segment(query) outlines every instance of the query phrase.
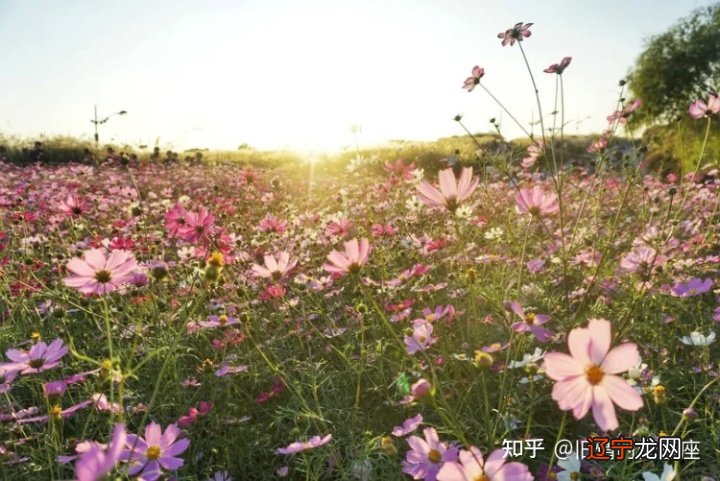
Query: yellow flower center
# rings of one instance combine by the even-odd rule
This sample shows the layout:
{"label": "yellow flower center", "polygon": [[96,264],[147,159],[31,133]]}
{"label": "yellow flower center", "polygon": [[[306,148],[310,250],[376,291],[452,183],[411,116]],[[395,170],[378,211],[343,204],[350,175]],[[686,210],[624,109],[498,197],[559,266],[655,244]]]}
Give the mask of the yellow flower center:
{"label": "yellow flower center", "polygon": [[474,478],[473,481],[489,481],[489,478],[483,473]]}
{"label": "yellow flower center", "polygon": [[226,325],[228,322],[228,318],[226,315],[222,315],[218,317],[218,321],[220,325]]}
{"label": "yellow flower center", "polygon": [[422,344],[424,344],[426,341],[426,337],[424,336],[418,336],[418,342]]}
{"label": "yellow flower center", "polygon": [[604,373],[601,367],[596,365],[593,365],[586,370],[586,374],[588,382],[592,385],[598,385],[602,380],[604,376]]}
{"label": "yellow flower center", "polygon": [[431,449],[428,454],[428,460],[432,463],[436,464],[441,462],[442,458],[442,457],[441,453],[437,450],[435,449]]}
{"label": "yellow flower center", "polygon": [[534,324],[536,316],[534,313],[526,313],[525,318],[526,323],[530,324]]}
{"label": "yellow flower center", "polygon": [[573,481],[579,480],[580,478],[580,474],[576,472],[572,472],[571,474],[570,472],[570,479]]}
{"label": "yellow flower center", "polygon": [[51,408],[50,415],[53,419],[60,420],[62,415],[62,409],[60,405],[55,405]]}
{"label": "yellow flower center", "polygon": [[145,453],[145,457],[149,460],[158,460],[161,454],[161,448],[157,445],[150,445]]}
{"label": "yellow flower center", "polygon": [[101,270],[96,272],[95,277],[96,281],[103,284],[106,283],[110,282],[112,278],[112,273],[106,270]]}

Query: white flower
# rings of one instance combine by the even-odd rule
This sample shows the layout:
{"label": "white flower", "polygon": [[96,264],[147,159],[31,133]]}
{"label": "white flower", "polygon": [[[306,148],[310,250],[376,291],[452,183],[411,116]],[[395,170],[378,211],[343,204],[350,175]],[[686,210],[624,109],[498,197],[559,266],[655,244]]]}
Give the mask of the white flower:
{"label": "white flower", "polygon": [[517,368],[522,368],[531,363],[536,363],[544,358],[546,351],[544,351],[539,348],[535,348],[534,353],[530,354],[524,354],[522,361],[510,361],[508,368],[512,369]]}
{"label": "white flower", "polygon": [[195,248],[192,246],[187,246],[179,249],[178,249],[177,253],[178,257],[182,260],[186,260],[191,258],[194,256],[195,252]]}
{"label": "white flower", "polygon": [[471,218],[473,210],[472,206],[467,205],[463,205],[458,208],[457,208],[455,212],[455,216],[460,219],[464,219],[466,220]]}
{"label": "white flower", "polygon": [[503,229],[499,227],[494,227],[485,232],[484,237],[485,239],[490,240],[495,240],[501,238],[504,233]]}
{"label": "white flower", "polygon": [[421,210],[424,204],[416,197],[418,196],[414,196],[412,197],[407,199],[405,203],[406,208],[410,211],[413,212],[417,212]]}
{"label": "white flower", "polygon": [[413,184],[418,184],[424,180],[424,169],[420,168],[417,168],[412,171],[412,179],[410,182]]}
{"label": "white flower", "polygon": [[642,475],[644,481],[674,481],[676,474],[674,468],[665,462],[662,474],[659,477],[655,474],[648,472],[643,472]]}
{"label": "white flower", "polygon": [[581,473],[580,471],[581,467],[581,462],[576,453],[573,452],[565,459],[558,460],[557,465],[564,471],[557,473],[557,481],[571,481],[576,479],[580,479]]}
{"label": "white flower", "polygon": [[628,377],[632,379],[639,379],[642,374],[643,371],[647,368],[647,364],[640,362],[635,366],[628,370]]}
{"label": "white flower", "polygon": [[701,333],[697,331],[691,332],[689,337],[687,336],[680,338],[681,342],[686,345],[699,346],[707,346],[714,342],[716,336],[715,332],[711,332],[707,337]]}

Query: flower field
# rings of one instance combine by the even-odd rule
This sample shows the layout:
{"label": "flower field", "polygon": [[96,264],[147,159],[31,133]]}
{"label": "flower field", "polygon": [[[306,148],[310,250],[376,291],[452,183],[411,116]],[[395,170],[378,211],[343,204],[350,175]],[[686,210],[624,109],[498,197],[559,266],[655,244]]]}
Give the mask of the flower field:
{"label": "flower field", "polygon": [[[720,255],[720,173],[702,153],[693,171],[666,176],[644,171],[642,145],[621,153],[612,146],[642,102],[622,99],[608,117],[608,130],[587,147],[591,161],[571,168],[563,157],[562,129],[546,127],[521,157],[500,150],[490,163],[462,159],[454,166],[421,167],[397,158],[374,159],[332,175],[308,169],[264,169],[241,165],[131,163],[0,165],[0,478],[9,480],[120,479],[232,480],[291,479],[474,481],[577,480],[711,480],[720,474],[720,399],[717,331],[720,307],[715,291]],[[588,460],[554,452],[556,442],[600,438],[636,440],[633,454],[604,460],[593,444]],[[691,105],[687,113],[699,122],[716,123],[720,102],[712,96]],[[531,24],[520,24],[499,35],[506,49],[517,49],[530,40]],[[680,453],[638,451],[639,440],[680,439]],[[478,96],[485,70],[476,66],[462,86]],[[571,63],[568,56],[542,73],[561,77]]]}

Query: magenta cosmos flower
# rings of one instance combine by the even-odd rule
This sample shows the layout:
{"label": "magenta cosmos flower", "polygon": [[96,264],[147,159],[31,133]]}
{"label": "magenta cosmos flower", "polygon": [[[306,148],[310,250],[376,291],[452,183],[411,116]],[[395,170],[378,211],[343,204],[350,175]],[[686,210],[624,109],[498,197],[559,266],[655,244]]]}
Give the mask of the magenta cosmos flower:
{"label": "magenta cosmos flower", "polygon": [[514,197],[517,203],[516,208],[518,213],[523,214],[527,213],[538,217],[553,214],[559,211],[558,197],[553,193],[547,193],[539,186],[535,186],[531,189],[524,188]]}
{"label": "magenta cosmos flower", "polygon": [[124,424],[116,424],[114,428],[112,437],[109,446],[105,448],[96,443],[91,443],[91,448],[82,453],[75,465],[75,475],[78,481],[98,481],[114,469],[120,457],[121,452],[126,442],[127,435]]}
{"label": "magenta cosmos flower", "polygon": [[531,332],[537,339],[540,343],[545,343],[551,339],[553,335],[553,332],[541,326],[550,320],[549,315],[537,314],[530,312],[526,313],[521,305],[518,302],[514,301],[510,303],[510,309],[523,320],[513,323],[511,327],[517,332]]}
{"label": "magenta cosmos flower", "polygon": [[532,23],[527,23],[519,22],[513,27],[509,29],[508,28],[505,32],[501,32],[496,36],[502,40],[502,47],[509,43],[512,47],[515,42],[522,42],[524,38],[531,36],[532,32],[528,29],[534,24]]}
{"label": "magenta cosmos flower", "polygon": [[676,284],[671,290],[675,296],[683,298],[692,297],[704,294],[710,291],[713,286],[713,280],[710,278],[703,279],[697,278],[691,278],[685,283]]}
{"label": "magenta cosmos flower", "polygon": [[182,205],[178,203],[167,211],[165,215],[165,226],[171,237],[178,236],[180,232],[186,225],[184,217],[186,213],[185,209]]}
{"label": "magenta cosmos flower", "polygon": [[689,114],[693,119],[697,119],[717,114],[720,112],[720,99],[717,95],[709,94],[707,102],[699,99],[689,105]]}
{"label": "magenta cosmos flower", "polygon": [[185,225],[178,229],[178,233],[179,237],[188,242],[196,244],[206,241],[213,232],[214,228],[215,217],[204,207],[200,207],[197,212],[186,212],[183,218]]}
{"label": "magenta cosmos flower", "polygon": [[480,66],[476,66],[472,69],[471,76],[466,79],[463,84],[462,88],[467,90],[468,92],[472,92],[476,86],[480,83],[480,79],[484,76],[485,73],[484,68],[478,67]]}
{"label": "magenta cosmos flower", "polygon": [[423,422],[423,416],[420,414],[416,415],[416,416],[406,419],[401,426],[395,426],[392,432],[393,435],[397,437],[402,437],[415,431]]}
{"label": "magenta cosmos flower", "polygon": [[564,71],[571,63],[572,57],[564,57],[559,64],[553,64],[544,70],[545,73],[555,73],[561,76]]}
{"label": "magenta cosmos flower", "polygon": [[13,362],[2,365],[9,371],[15,371],[21,374],[33,374],[42,372],[57,367],[60,360],[68,353],[68,348],[61,339],[57,339],[48,345],[43,342],[39,342],[32,346],[29,351],[24,351],[16,349],[9,349],[5,355]]}
{"label": "magenta cosmos flower", "polygon": [[369,256],[371,249],[369,242],[365,237],[361,239],[354,239],[344,242],[345,252],[340,252],[334,249],[327,257],[328,262],[324,264],[323,268],[330,273],[342,275],[349,273],[354,273],[358,271],[360,267],[368,262]]}
{"label": "magenta cosmos flower", "polygon": [[457,460],[457,449],[440,441],[435,428],[427,428],[423,430],[425,440],[417,436],[412,436],[407,439],[408,444],[411,449],[406,453],[406,458],[403,462],[403,472],[413,477],[414,480],[423,479],[426,481],[435,481],[438,473],[443,464],[449,462],[453,462]]}
{"label": "magenta cosmos flower", "polygon": [[290,257],[288,252],[282,252],[276,257],[273,255],[264,255],[264,267],[255,263],[252,267],[253,274],[258,277],[267,278],[278,280],[285,276],[296,266],[297,262],[296,260],[290,261]]}
{"label": "magenta cosmos flower", "polygon": [[473,171],[472,167],[464,167],[459,180],[456,179],[452,168],[445,169],[439,172],[438,176],[439,180],[439,189],[435,187],[427,181],[422,181],[417,187],[418,198],[424,203],[430,207],[444,207],[453,213],[460,205],[465,200],[472,194],[478,185],[479,179],[473,177]]}
{"label": "magenta cosmos flower", "polygon": [[84,294],[105,294],[116,290],[133,280],[133,273],[138,269],[138,265],[132,253],[124,250],[113,250],[107,258],[102,249],[92,249],[84,252],[83,259],[77,257],[70,260],[66,266],[73,275],[63,280],[65,284],[78,290]]}
{"label": "magenta cosmos flower", "polygon": [[89,206],[89,202],[85,199],[77,196],[73,194],[69,194],[67,198],[59,203],[59,210],[67,215],[75,217],[81,216],[83,214],[88,210]]}
{"label": "magenta cosmos flower", "polygon": [[314,436],[308,440],[303,442],[299,441],[294,442],[283,448],[277,448],[276,453],[285,455],[297,453],[320,447],[330,442],[332,438],[332,434],[328,434],[323,437],[318,436]]}
{"label": "magenta cosmos flower", "polygon": [[577,328],[572,330],[568,337],[570,355],[558,352],[547,353],[545,357],[545,369],[547,376],[556,381],[552,393],[552,397],[563,411],[572,410],[576,419],[582,419],[591,407],[595,421],[602,430],[607,431],[616,429],[618,425],[614,404],[629,411],[639,410],[643,405],[643,400],[634,388],[618,375],[639,364],[641,360],[637,347],[634,343],[624,343],[610,350],[611,338],[611,323],[603,319],[592,319],[586,328]]}
{"label": "magenta cosmos flower", "polygon": [[145,439],[132,434],[128,434],[125,444],[126,449],[121,453],[120,458],[132,464],[127,473],[132,476],[141,474],[144,481],[154,481],[160,478],[163,469],[173,471],[183,466],[184,462],[179,456],[188,448],[190,441],[186,439],[177,440],[180,430],[176,424],[169,425],[163,433],[160,425],[152,421],[145,429]]}
{"label": "magenta cosmos flower", "polygon": [[495,450],[484,461],[482,453],[477,447],[471,445],[470,450],[462,450],[459,454],[459,462],[448,462],[444,464],[437,475],[437,481],[532,481],[533,477],[527,466],[518,462],[507,463],[502,449]]}

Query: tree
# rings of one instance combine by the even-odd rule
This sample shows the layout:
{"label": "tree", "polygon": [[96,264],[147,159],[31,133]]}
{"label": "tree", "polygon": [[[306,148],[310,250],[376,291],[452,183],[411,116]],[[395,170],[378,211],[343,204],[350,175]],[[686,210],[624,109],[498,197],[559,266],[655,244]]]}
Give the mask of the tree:
{"label": "tree", "polygon": [[695,10],[691,15],[680,20],[666,32],[650,39],[630,75],[629,87],[632,92],[643,100],[643,108],[637,111],[636,119],[647,125],[659,122],[667,122],[681,118],[687,114],[688,105],[697,98],[704,97],[709,93],[717,92],[720,72],[720,2],[713,5]]}

